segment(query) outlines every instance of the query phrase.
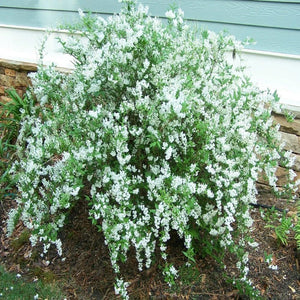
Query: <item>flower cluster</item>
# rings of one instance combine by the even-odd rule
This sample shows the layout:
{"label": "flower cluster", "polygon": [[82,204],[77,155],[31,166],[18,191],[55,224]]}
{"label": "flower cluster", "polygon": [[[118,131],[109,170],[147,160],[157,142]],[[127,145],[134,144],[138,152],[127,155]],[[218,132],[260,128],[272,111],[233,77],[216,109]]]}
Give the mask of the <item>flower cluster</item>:
{"label": "flower cluster", "polygon": [[[36,97],[39,104],[22,122],[18,140],[19,158],[11,170],[18,178],[19,196],[17,209],[12,212],[9,227],[10,233],[18,217],[32,231],[31,238],[32,245],[42,241],[45,254],[53,243],[61,254],[62,246],[57,234],[60,228],[64,226],[67,213],[82,198],[88,199],[92,222],[101,229],[110,252],[111,263],[116,273],[120,273],[119,262],[125,261],[130,247],[135,247],[139,270],[150,267],[157,246],[166,262],[165,277],[173,282],[177,275],[176,269],[168,264],[167,245],[171,231],[177,232],[192,259],[193,253],[203,251],[215,257],[227,250],[237,253],[242,277],[247,273],[247,255],[241,249],[246,242],[248,229],[252,224],[248,203],[255,202],[257,174],[263,169],[276,189],[275,171],[280,157],[282,164],[290,164],[290,156],[285,154],[278,142],[278,128],[273,126],[271,115],[272,108],[277,104],[273,96],[256,88],[244,74],[243,69],[232,65],[226,58],[226,52],[241,49],[242,45],[231,36],[205,31],[194,32],[184,23],[182,10],[166,12],[167,24],[148,15],[148,9],[142,5],[136,6],[133,0],[125,0],[121,13],[104,19],[87,16],[80,12],[81,24],[72,29],[68,38],[60,41],[64,51],[74,58],[74,71],[68,74],[59,73],[54,66],[39,66],[38,72],[32,75],[33,88],[28,97]],[[115,290],[127,299],[127,283],[118,275]],[[195,249],[200,238],[203,249]],[[295,188],[290,182],[289,189]]]}

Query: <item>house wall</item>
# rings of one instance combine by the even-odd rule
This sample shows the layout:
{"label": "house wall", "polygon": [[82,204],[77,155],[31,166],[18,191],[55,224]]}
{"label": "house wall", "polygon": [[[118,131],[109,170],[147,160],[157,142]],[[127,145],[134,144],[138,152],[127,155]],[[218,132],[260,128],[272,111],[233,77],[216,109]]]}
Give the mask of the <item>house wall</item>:
{"label": "house wall", "polygon": [[[216,31],[227,30],[242,40],[249,36],[256,40],[257,44],[248,48],[252,49],[298,55],[300,54],[300,0],[281,1],[277,0],[181,0],[174,1],[166,0],[139,0],[137,1],[150,7],[149,11],[152,15],[164,18],[165,13],[170,7],[174,3],[184,10],[186,19],[208,29]],[[78,20],[78,8],[88,11],[92,11],[105,17],[120,11],[121,5],[117,0],[50,0],[2,0],[0,3],[0,24],[25,27],[44,28],[55,27],[61,24],[70,23]]]}

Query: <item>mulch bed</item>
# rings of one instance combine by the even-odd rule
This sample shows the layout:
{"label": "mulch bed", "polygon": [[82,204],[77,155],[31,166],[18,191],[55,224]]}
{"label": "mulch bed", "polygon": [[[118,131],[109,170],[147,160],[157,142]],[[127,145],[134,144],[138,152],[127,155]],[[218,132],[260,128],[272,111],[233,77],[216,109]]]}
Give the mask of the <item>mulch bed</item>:
{"label": "mulch bed", "polygon": [[[68,299],[118,299],[114,292],[113,286],[115,277],[110,264],[109,253],[104,243],[104,238],[91,223],[88,217],[87,207],[82,203],[74,209],[70,216],[68,225],[62,230],[61,235],[63,242],[63,260],[56,255],[55,251],[51,251],[46,258],[41,258],[37,249],[31,249],[22,224],[18,225],[12,237],[6,238],[5,220],[13,202],[11,198],[7,197],[0,201],[0,218],[2,222],[0,230],[0,263],[4,265],[8,271],[12,271],[20,273],[22,277],[30,281],[38,278],[48,282],[56,281],[61,284]],[[259,246],[255,248],[249,248],[250,269],[249,276],[254,285],[261,293],[264,299],[300,299],[300,274],[299,268],[300,256],[292,233],[290,234],[287,247],[279,244],[273,230],[265,228],[265,222],[261,217],[259,209],[253,207],[252,214],[255,221],[252,235]],[[159,260],[148,270],[138,272],[133,250],[123,268],[125,279],[130,282],[129,293],[131,299],[247,299],[225,281],[217,264],[211,259],[198,257],[196,266],[190,270],[190,275],[189,283],[183,282],[179,279],[176,288],[170,289],[164,281],[159,268]],[[170,258],[178,266],[185,264],[185,258],[182,254],[183,247],[179,240],[174,237],[170,242]],[[275,200],[270,194],[261,194],[257,201],[269,205],[275,205],[280,208],[289,209],[289,214],[294,215],[296,206],[292,203],[286,204],[285,200]],[[272,263],[277,266],[277,270],[270,269],[265,260],[265,253],[272,254]]]}

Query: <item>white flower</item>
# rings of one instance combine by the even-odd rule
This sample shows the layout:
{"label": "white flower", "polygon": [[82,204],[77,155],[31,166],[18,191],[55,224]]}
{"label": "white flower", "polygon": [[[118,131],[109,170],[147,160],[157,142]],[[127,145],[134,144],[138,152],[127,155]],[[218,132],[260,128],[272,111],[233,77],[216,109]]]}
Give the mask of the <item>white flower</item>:
{"label": "white flower", "polygon": [[166,17],[170,19],[174,19],[176,17],[173,11],[171,10],[170,10],[166,12],[165,15]]}
{"label": "white flower", "polygon": [[173,150],[171,146],[169,146],[167,150],[166,151],[165,157],[167,161],[168,160],[171,158],[171,157]]}
{"label": "white flower", "polygon": [[77,196],[79,192],[80,188],[81,187],[77,187],[71,191],[70,194],[73,196]]}
{"label": "white flower", "polygon": [[149,60],[147,59],[146,59],[143,64],[145,69],[149,69],[148,68],[150,64]]}
{"label": "white flower", "polygon": [[208,188],[207,193],[208,198],[213,198],[214,197],[214,193],[209,189]]}
{"label": "white flower", "polygon": [[291,169],[289,169],[289,176],[290,180],[292,180],[298,175],[295,173],[296,172]]}
{"label": "white flower", "polygon": [[169,269],[170,274],[171,274],[176,277],[178,276],[178,272],[174,266],[172,265]]}
{"label": "white flower", "polygon": [[248,242],[249,246],[253,248],[256,248],[260,245],[256,242]]}
{"label": "white flower", "polygon": [[129,299],[126,288],[129,286],[129,283],[123,281],[123,279],[117,279],[116,281],[115,288],[115,292],[117,295],[121,295],[123,299]]}
{"label": "white flower", "polygon": [[217,230],[216,229],[212,229],[211,228],[210,233],[212,236],[217,236],[219,234]]}
{"label": "white flower", "polygon": [[78,11],[80,18],[83,18],[85,15],[82,10],[82,9],[79,8]]}
{"label": "white flower", "polygon": [[96,111],[89,111],[89,115],[94,118],[97,118],[98,114],[98,112]]}
{"label": "white flower", "polygon": [[180,7],[177,11],[179,16],[183,18],[184,16],[184,12]]}

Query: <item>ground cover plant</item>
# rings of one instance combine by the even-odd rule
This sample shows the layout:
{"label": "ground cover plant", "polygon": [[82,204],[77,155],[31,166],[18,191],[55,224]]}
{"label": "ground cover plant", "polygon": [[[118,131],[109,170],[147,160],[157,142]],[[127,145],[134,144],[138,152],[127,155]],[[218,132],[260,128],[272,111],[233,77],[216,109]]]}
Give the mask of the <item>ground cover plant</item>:
{"label": "ground cover plant", "polygon": [[226,57],[228,52],[238,52],[243,46],[231,36],[207,31],[194,31],[184,22],[182,9],[166,12],[167,24],[149,16],[147,8],[130,0],[125,0],[120,14],[104,19],[81,14],[81,23],[69,29],[70,37],[59,41],[65,53],[73,57],[74,69],[70,74],[61,73],[52,66],[40,64],[37,73],[31,75],[33,87],[27,94],[29,100],[37,103],[22,117],[17,143],[18,159],[11,168],[11,174],[17,181],[18,192],[17,207],[9,212],[8,233],[12,233],[19,219],[30,232],[31,246],[42,245],[42,256],[54,245],[59,255],[63,255],[59,231],[68,221],[72,208],[83,199],[88,203],[90,221],[102,232],[109,251],[111,264],[116,275],[115,292],[128,299],[127,288],[129,283],[124,281],[120,267],[126,260],[130,249],[135,249],[138,270],[149,269],[159,254],[163,260],[162,273],[169,286],[173,286],[179,273],[168,257],[167,243],[174,234],[181,240],[188,265],[192,264],[196,254],[208,255],[216,260],[226,273],[225,254],[235,254],[236,277],[230,279],[242,292],[253,298],[257,295],[247,278],[248,244],[253,245],[249,232],[253,222],[249,212],[249,203],[256,203],[256,179],[262,170],[277,196],[291,197],[297,185],[291,181],[295,175],[293,171],[288,172],[288,182],[282,191],[277,189],[275,172],[279,163],[285,167],[291,167],[293,163],[290,153],[285,151],[279,141],[278,127],[273,124],[271,111],[278,108],[278,97],[255,87],[244,73],[244,69],[230,64]]}
{"label": "ground cover plant", "polygon": [[40,281],[27,283],[29,282],[24,281],[20,273],[15,274],[6,272],[2,265],[0,265],[0,299],[12,300],[19,299],[54,299],[65,299],[60,291],[56,286],[46,285]]}

